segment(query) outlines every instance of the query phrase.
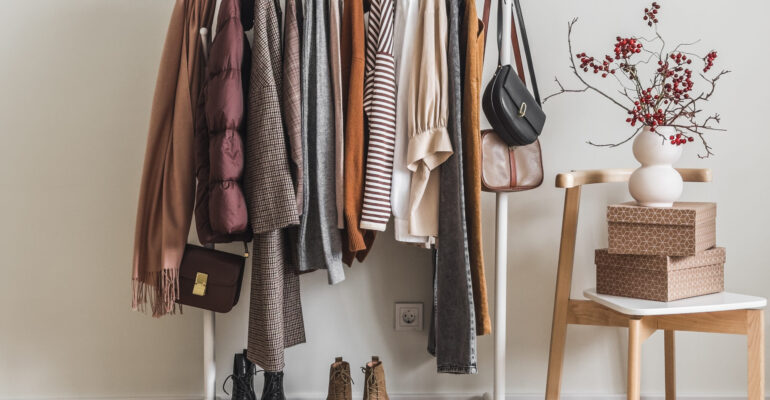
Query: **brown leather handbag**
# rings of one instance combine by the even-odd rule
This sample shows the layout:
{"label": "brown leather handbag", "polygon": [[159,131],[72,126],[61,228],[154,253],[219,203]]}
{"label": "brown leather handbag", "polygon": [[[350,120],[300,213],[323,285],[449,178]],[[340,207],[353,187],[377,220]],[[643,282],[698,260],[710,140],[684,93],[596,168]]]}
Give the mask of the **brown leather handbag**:
{"label": "brown leather handbag", "polygon": [[221,313],[228,313],[238,303],[243,277],[245,260],[248,256],[248,251],[242,255],[233,254],[199,246],[187,244],[180,266],[180,293],[176,303]]}
{"label": "brown leather handbag", "polygon": [[[494,130],[482,130],[481,135],[481,164],[482,190],[490,192],[513,192],[533,189],[538,187],[542,184],[544,175],[540,142],[536,139],[533,143],[523,146],[508,146]],[[534,96],[538,104],[541,103],[534,74],[534,69],[531,58],[519,0],[515,0],[516,12],[519,18]],[[511,14],[511,40],[513,47],[517,73],[522,82],[526,83],[515,18]],[[485,0],[483,18],[485,37],[487,32],[491,0]],[[498,9],[498,36],[501,38],[502,12]]]}

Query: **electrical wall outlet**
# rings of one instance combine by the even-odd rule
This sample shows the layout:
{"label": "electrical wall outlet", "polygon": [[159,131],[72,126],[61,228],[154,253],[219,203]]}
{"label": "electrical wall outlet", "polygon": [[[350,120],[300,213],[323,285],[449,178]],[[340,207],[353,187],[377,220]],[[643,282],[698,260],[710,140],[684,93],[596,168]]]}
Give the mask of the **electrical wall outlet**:
{"label": "electrical wall outlet", "polygon": [[395,303],[395,331],[423,331],[423,303]]}

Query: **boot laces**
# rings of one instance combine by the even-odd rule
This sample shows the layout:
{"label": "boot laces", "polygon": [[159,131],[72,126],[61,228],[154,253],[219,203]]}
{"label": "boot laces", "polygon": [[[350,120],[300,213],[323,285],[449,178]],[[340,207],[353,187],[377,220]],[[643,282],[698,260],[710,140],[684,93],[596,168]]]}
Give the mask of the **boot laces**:
{"label": "boot laces", "polygon": [[[366,383],[366,389],[369,395],[374,395],[379,396],[379,381],[375,377],[374,371],[372,367],[372,372],[367,379]],[[366,373],[366,367],[361,367],[362,372]]]}
{"label": "boot laces", "polygon": [[226,391],[226,385],[229,380],[232,380],[232,389],[235,394],[235,389],[239,389],[242,392],[248,394],[251,388],[247,379],[250,379],[254,376],[263,371],[264,370],[259,370],[252,373],[247,372],[247,374],[243,376],[240,376],[233,374],[228,375],[223,383],[223,390],[228,396],[232,395]]}
{"label": "boot laces", "polygon": [[346,386],[348,383],[354,383],[354,382],[350,373],[342,368],[337,368],[333,373],[331,379],[332,382],[338,382]]}
{"label": "boot laces", "polygon": [[339,394],[339,391],[342,390],[342,394],[345,394],[345,387],[350,384],[354,383],[353,379],[349,372],[343,368],[340,367],[335,369],[331,376],[330,381],[332,382],[335,392],[335,394]]}

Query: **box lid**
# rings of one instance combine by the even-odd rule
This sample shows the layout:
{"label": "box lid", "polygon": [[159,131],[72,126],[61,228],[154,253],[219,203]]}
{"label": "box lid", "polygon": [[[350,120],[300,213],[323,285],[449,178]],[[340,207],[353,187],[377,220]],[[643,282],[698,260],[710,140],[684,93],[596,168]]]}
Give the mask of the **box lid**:
{"label": "box lid", "polygon": [[610,254],[607,249],[597,249],[595,252],[595,263],[598,265],[606,265],[649,270],[664,271],[671,271],[705,266],[708,265],[723,264],[726,259],[726,249],[721,247],[715,247],[708,250],[703,251],[693,256],[683,256],[679,257],[671,256],[647,255]]}
{"label": "box lid", "polygon": [[648,207],[636,205],[636,202],[628,202],[620,204],[608,206],[607,215],[607,221],[612,222],[667,225],[693,226],[706,221],[713,220],[716,216],[716,203],[696,202],[677,202],[671,207]]}

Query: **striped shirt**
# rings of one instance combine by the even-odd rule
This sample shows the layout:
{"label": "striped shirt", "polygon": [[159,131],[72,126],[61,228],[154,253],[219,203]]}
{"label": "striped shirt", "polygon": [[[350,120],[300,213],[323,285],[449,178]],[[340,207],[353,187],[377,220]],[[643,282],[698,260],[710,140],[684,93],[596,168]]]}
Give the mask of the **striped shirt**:
{"label": "striped shirt", "polygon": [[360,225],[361,229],[384,231],[391,214],[390,195],[395,141],[396,119],[396,96],[395,63],[393,53],[393,41],[395,9],[393,0],[372,0],[370,10],[366,42],[364,101],[364,110],[368,118],[370,134],[369,138],[365,177],[364,196],[362,216]]}

